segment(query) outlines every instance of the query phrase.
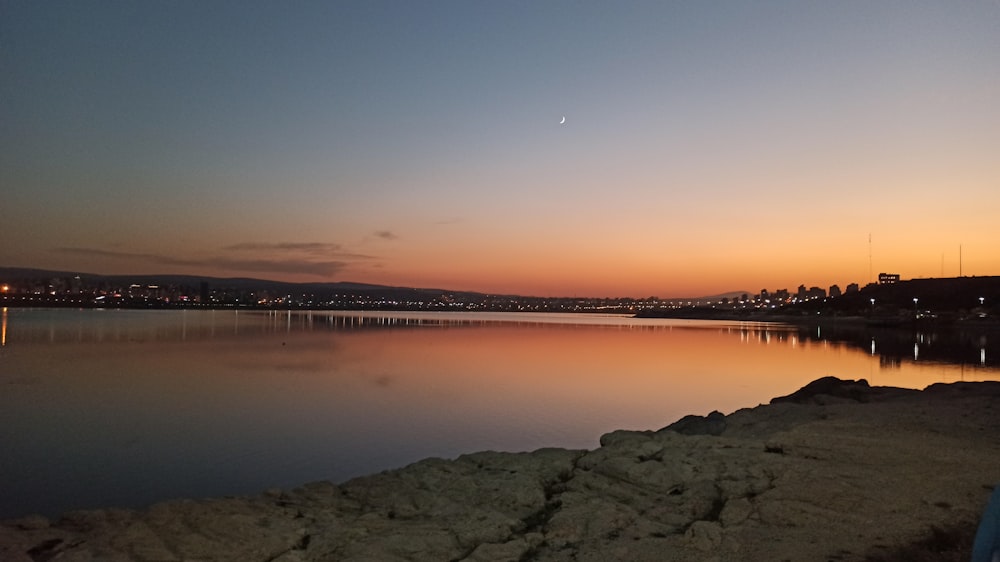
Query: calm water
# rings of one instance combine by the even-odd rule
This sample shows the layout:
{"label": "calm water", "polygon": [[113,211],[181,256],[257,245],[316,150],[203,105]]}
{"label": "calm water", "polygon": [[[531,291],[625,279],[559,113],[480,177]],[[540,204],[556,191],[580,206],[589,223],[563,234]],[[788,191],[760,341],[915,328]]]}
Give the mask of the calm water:
{"label": "calm water", "polygon": [[983,336],[960,342],[962,364],[925,361],[942,350],[938,336],[908,333],[902,343],[883,337],[892,354],[883,357],[880,342],[868,335],[839,337],[844,343],[822,340],[822,333],[775,325],[640,319],[606,316],[486,314],[81,310],[3,309],[0,338],[0,518],[38,512],[53,515],[70,509],[112,506],[138,507],[162,499],[251,493],[323,479],[339,481],[433,456],[449,457],[482,449],[521,451],[547,446],[593,448],[601,434],[618,428],[657,429],[689,413],[729,412],[789,393],[821,375],[867,379],[874,384],[920,388],[937,381],[1000,379],[992,341]]}

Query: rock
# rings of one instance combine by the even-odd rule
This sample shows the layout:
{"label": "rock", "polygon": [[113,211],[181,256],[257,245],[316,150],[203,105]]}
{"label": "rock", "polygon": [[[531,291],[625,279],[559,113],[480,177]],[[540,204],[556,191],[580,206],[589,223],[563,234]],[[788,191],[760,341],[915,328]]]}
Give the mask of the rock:
{"label": "rock", "polygon": [[660,430],[661,431],[669,430],[686,435],[720,435],[726,430],[726,417],[721,412],[713,411],[706,416],[688,415]]}
{"label": "rock", "polygon": [[335,484],[320,481],[289,490],[271,490],[256,497],[164,502],[141,511],[111,509],[70,513],[55,521],[32,517],[0,522],[0,559],[21,562],[45,560],[192,560],[306,562],[334,559],[352,561],[471,560],[601,561],[762,560],[865,560],[871,552],[913,542],[941,523],[978,521],[992,485],[1000,481],[1000,416],[995,415],[1000,383],[967,383],[919,392],[869,387],[864,381],[819,380],[782,401],[733,413],[685,418],[659,432],[614,431],[601,437],[601,447],[590,451],[544,449],[528,453],[479,452],[452,459],[427,459],[403,468]]}
{"label": "rock", "polygon": [[859,402],[866,401],[870,387],[866,379],[852,380],[843,380],[832,376],[828,376],[813,381],[790,395],[774,398],[769,402],[773,404],[787,402],[802,404],[811,403],[817,403],[817,397],[835,397]]}
{"label": "rock", "polygon": [[846,380],[831,376],[827,376],[811,382],[804,387],[789,395],[771,399],[770,404],[789,403],[825,405],[846,402],[859,402],[864,403],[908,396],[920,392],[915,390],[895,387],[871,387],[866,379]]}
{"label": "rock", "polygon": [[730,527],[744,523],[749,517],[753,510],[753,506],[748,497],[737,497],[726,502],[719,516],[719,520],[723,527]]}
{"label": "rock", "polygon": [[685,533],[685,538],[697,549],[703,551],[712,551],[722,544],[722,530],[718,523],[705,521],[696,521],[689,527]]}
{"label": "rock", "polygon": [[542,542],[543,536],[537,533],[533,533],[507,542],[499,543],[483,543],[477,546],[464,560],[471,562],[517,562],[525,559],[534,547]]}
{"label": "rock", "polygon": [[960,396],[965,395],[988,396],[1000,396],[1000,381],[982,381],[980,382],[969,382],[937,383],[931,384],[922,391],[924,395],[931,394],[942,396]]}
{"label": "rock", "polygon": [[12,520],[8,523],[18,528],[26,530],[34,530],[49,528],[50,523],[49,519],[39,515],[33,515]]}
{"label": "rock", "polygon": [[604,447],[619,445],[626,445],[629,443],[647,443],[649,437],[652,432],[646,431],[617,430],[610,433],[602,435],[599,441],[601,446]]}

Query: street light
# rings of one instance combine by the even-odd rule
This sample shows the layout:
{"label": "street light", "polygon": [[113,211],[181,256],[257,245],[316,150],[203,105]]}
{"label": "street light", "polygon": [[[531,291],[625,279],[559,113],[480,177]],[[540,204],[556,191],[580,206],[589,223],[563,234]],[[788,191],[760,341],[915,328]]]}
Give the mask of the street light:
{"label": "street light", "polygon": [[915,315],[919,316],[918,309],[918,298],[915,297],[913,298]]}
{"label": "street light", "polygon": [[872,313],[874,313],[875,303],[875,298],[870,298],[871,307]]}
{"label": "street light", "polygon": [[979,297],[980,305],[983,306],[984,302],[984,297]]}

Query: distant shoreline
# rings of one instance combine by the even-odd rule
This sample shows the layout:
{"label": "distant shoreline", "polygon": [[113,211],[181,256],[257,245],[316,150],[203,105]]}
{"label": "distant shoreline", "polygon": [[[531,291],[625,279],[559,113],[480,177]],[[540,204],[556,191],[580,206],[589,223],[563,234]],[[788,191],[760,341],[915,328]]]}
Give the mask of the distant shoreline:
{"label": "distant shoreline", "polygon": [[759,312],[744,314],[725,310],[705,309],[678,309],[674,310],[655,310],[636,313],[635,318],[648,318],[762,322],[779,323],[800,326],[841,326],[909,329],[924,328],[948,329],[953,327],[962,328],[979,328],[992,331],[1000,329],[1000,320],[975,318],[917,319],[906,316],[879,316],[820,314],[790,314]]}
{"label": "distant shoreline", "polygon": [[670,315],[677,318],[714,319],[800,323],[800,316],[873,317],[895,322],[909,314],[944,321],[967,318],[1000,319],[1000,276],[970,276],[903,280],[869,285],[840,292],[831,287],[830,296],[819,296],[801,287],[795,295],[783,289],[770,293],[763,289],[759,294],[735,293],[699,298],[567,297],[545,297],[430,288],[398,287],[349,282],[295,283],[244,278],[218,278],[183,275],[101,275],[0,267],[0,306],[172,309],[176,308],[213,309],[427,311],[605,313]]}

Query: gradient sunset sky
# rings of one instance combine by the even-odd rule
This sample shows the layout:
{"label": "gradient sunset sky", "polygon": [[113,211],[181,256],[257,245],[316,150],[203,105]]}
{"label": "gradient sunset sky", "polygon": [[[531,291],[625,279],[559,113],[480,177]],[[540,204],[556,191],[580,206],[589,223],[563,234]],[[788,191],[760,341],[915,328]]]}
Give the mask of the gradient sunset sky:
{"label": "gradient sunset sky", "polygon": [[964,275],[1000,275],[1000,1],[579,2],[547,1],[168,2],[0,0],[0,265],[104,273],[169,273],[307,281],[348,281],[533,295],[671,297],[869,281],[871,272],[896,272],[904,278],[958,276],[960,245]]}

